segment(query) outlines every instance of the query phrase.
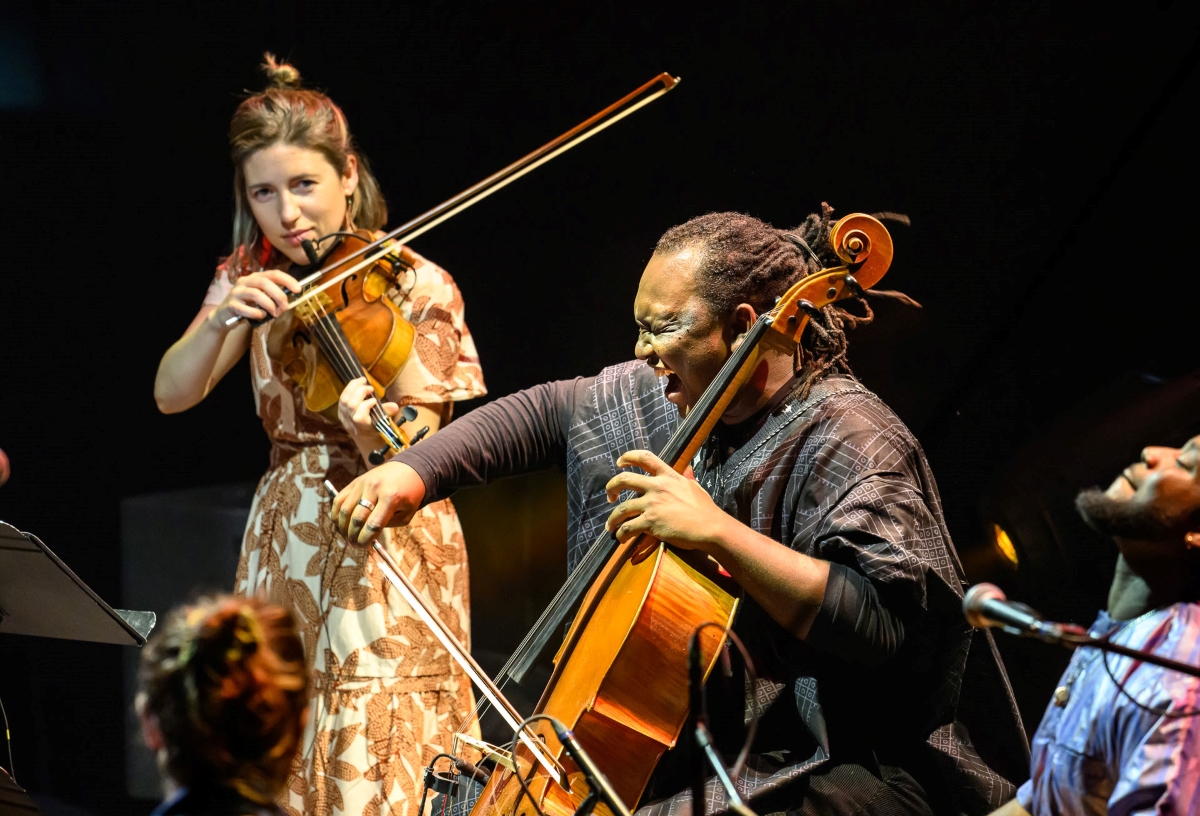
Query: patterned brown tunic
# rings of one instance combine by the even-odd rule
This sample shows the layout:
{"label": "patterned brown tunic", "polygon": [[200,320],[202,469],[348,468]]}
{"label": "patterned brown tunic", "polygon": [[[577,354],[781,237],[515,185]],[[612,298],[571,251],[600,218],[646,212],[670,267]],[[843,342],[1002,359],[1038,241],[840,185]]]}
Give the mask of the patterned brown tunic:
{"label": "patterned brown tunic", "polygon": [[[1024,735],[1005,673],[989,633],[970,629],[961,613],[964,576],[945,524],[937,487],[919,442],[881,399],[852,379],[830,375],[803,397],[797,388],[787,387],[757,416],[734,427],[720,423],[693,462],[696,477],[723,510],[749,527],[799,552],[831,563],[824,601],[806,640],[800,642],[747,596],[734,625],[758,667],[758,684],[714,671],[708,687],[708,709],[716,740],[729,759],[739,751],[748,714],[762,715],[749,760],[736,784],[757,813],[987,813],[1010,799],[1029,764]],[[568,485],[568,565],[572,570],[599,534],[611,509],[605,490],[621,454],[632,449],[662,450],[679,417],[649,365],[632,362],[606,368],[598,376],[538,385],[485,405],[431,440],[396,457],[418,471],[432,500],[460,488],[551,466],[566,470]],[[684,737],[659,765],[638,816],[690,816],[690,739]],[[705,788],[707,814],[724,811],[728,802],[714,779]]]}
{"label": "patterned brown tunic", "polygon": [[[313,690],[307,733],[289,785],[280,802],[288,813],[330,816],[334,814],[415,816],[419,801],[422,769],[436,753],[451,750],[451,738],[474,706],[469,682],[403,599],[389,586],[365,550],[345,544],[328,517],[330,501],[322,485],[326,478],[341,487],[366,469],[351,438],[338,424],[305,408],[301,391],[268,354],[270,322],[254,330],[250,347],[252,380],[258,413],[272,442],[270,468],[259,483],[248,523],[234,587],[237,594],[260,594],[294,611],[312,672]],[[396,382],[402,403],[438,403],[469,399],[486,393],[477,353],[464,320],[463,298],[449,273],[424,259],[388,293],[417,330],[413,352]],[[408,528],[388,530],[381,539],[456,635],[469,646],[468,570],[461,528],[452,503],[444,501],[424,507]],[[218,269],[205,303],[220,303],[240,273],[227,262]]]}

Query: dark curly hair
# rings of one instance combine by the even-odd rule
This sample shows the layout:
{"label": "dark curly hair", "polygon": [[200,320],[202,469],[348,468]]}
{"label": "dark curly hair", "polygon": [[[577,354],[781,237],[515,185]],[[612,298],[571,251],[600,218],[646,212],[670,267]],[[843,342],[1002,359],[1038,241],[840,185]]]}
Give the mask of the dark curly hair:
{"label": "dark curly hair", "polygon": [[[719,317],[728,317],[740,303],[748,303],[760,314],[770,310],[778,299],[801,278],[841,263],[829,244],[833,208],[823,201],[820,213],[812,214],[793,230],[780,230],[752,216],[732,212],[712,213],[697,217],[667,231],[655,246],[655,255],[667,255],[689,247],[699,248],[702,295]],[[802,380],[802,394],[806,394],[814,383],[834,372],[854,376],[847,361],[846,330],[871,321],[875,315],[865,300],[858,299],[864,314],[857,315],[840,306],[828,305],[822,311],[822,318],[810,320],[797,350],[796,369]]]}
{"label": "dark curly hair", "polygon": [[141,657],[139,711],[154,715],[166,747],[166,770],[178,784],[194,788],[230,787],[256,802],[268,805],[283,786],[301,740],[308,685],[304,651],[290,611],[259,600],[226,596],[204,599],[173,611],[163,629],[150,641]]}

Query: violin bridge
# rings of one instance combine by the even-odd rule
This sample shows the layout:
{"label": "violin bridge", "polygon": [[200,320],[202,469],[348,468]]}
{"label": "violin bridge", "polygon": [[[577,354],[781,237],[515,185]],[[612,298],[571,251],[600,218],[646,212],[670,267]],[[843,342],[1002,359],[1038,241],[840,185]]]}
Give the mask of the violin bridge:
{"label": "violin bridge", "polygon": [[325,293],[321,292],[313,297],[298,304],[293,308],[298,318],[306,325],[310,325],[322,317],[330,313],[333,303]]}

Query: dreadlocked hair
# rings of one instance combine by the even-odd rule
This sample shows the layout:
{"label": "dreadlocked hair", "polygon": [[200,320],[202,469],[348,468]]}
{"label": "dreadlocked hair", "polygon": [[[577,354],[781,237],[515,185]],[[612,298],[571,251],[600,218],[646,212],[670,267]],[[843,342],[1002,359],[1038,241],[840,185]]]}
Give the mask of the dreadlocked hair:
{"label": "dreadlocked hair", "polygon": [[[700,251],[701,293],[718,317],[727,319],[742,302],[751,305],[759,315],[769,310],[789,288],[804,277],[841,263],[829,244],[833,208],[823,201],[819,213],[811,214],[793,230],[780,230],[752,216],[729,212],[705,214],[668,230],[656,244],[655,255],[667,255],[690,247]],[[847,360],[847,330],[871,322],[875,314],[865,299],[856,299],[864,312],[856,314],[839,305],[828,305],[808,323],[796,351],[795,370],[801,381],[800,392],[802,399],[816,382],[834,373],[854,376]]]}
{"label": "dreadlocked hair", "polygon": [[290,612],[259,600],[225,596],[205,599],[172,611],[161,631],[149,642],[141,658],[139,710],[154,716],[166,747],[166,771],[179,785],[201,789],[232,788],[253,801],[268,805],[283,786],[301,740],[308,685],[303,647]]}

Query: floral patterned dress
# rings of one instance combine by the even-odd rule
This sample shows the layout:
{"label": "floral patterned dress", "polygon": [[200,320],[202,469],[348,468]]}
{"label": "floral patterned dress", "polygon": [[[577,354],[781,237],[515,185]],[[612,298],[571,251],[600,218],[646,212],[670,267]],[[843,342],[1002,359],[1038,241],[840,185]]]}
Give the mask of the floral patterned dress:
{"label": "floral patterned dress", "polygon": [[[272,322],[254,329],[249,351],[257,411],[272,442],[270,468],[258,484],[239,560],[235,588],[237,594],[263,596],[294,611],[312,674],[312,694],[306,735],[280,803],[289,814],[319,816],[417,816],[424,768],[436,753],[451,750],[451,739],[471,713],[474,703],[468,679],[376,567],[367,550],[346,544],[329,518],[330,498],[322,485],[325,478],[341,488],[366,469],[350,436],[334,421],[306,409],[301,390],[267,353]],[[401,404],[453,402],[486,394],[477,352],[465,322],[463,298],[449,273],[420,257],[416,269],[404,274],[388,294],[416,329],[414,347],[398,378]],[[462,531],[453,504],[443,500],[423,508],[408,527],[388,529],[380,539],[446,624],[469,649],[468,569]],[[204,302],[221,303],[242,270],[228,261],[219,268]]]}

